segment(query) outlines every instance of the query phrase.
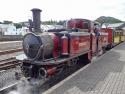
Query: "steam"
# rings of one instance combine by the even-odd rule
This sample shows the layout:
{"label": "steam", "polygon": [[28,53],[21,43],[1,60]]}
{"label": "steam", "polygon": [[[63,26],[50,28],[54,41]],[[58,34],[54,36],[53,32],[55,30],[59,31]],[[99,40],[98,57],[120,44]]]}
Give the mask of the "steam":
{"label": "steam", "polygon": [[7,94],[22,94],[16,91],[12,91]]}
{"label": "steam", "polygon": [[44,80],[39,81],[38,79],[32,79],[29,81],[25,79],[21,79],[20,83],[17,85],[17,89],[9,92],[8,94],[40,94],[39,87],[40,86],[44,83]]}
{"label": "steam", "polygon": [[24,80],[22,80],[17,86],[17,90],[11,91],[7,94],[32,94],[32,88],[33,88],[29,83],[28,81]]}

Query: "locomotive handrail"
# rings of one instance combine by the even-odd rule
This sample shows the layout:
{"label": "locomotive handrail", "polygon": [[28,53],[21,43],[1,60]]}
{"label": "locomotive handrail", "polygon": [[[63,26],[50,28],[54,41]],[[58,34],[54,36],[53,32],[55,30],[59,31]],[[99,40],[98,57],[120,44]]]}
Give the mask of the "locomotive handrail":
{"label": "locomotive handrail", "polygon": [[44,46],[42,46],[44,45],[40,46],[40,48],[37,53],[35,57],[33,59],[34,62],[37,58],[41,57],[40,56],[41,51],[42,52]]}
{"label": "locomotive handrail", "polygon": [[78,32],[88,32],[90,30],[86,29],[82,29],[76,28],[80,31]]}

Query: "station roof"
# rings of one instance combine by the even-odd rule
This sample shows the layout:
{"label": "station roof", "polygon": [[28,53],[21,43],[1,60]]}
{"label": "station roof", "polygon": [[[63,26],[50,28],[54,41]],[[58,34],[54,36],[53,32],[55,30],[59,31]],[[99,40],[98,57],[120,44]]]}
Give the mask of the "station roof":
{"label": "station roof", "polygon": [[102,28],[106,28],[117,29],[121,29],[125,30],[125,23],[123,22],[121,23],[113,23],[115,24],[104,23],[102,26]]}

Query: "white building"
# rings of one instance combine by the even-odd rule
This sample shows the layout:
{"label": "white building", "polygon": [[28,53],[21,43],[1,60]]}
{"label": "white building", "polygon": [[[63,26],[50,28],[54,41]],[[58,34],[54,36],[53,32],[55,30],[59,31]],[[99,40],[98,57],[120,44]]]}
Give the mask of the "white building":
{"label": "white building", "polygon": [[44,31],[46,31],[52,29],[63,29],[65,27],[61,25],[41,25],[41,29]]}
{"label": "white building", "polygon": [[17,27],[12,24],[0,24],[0,31],[2,35],[18,35],[18,33],[16,29],[16,28]]}
{"label": "white building", "polygon": [[17,33],[18,31],[19,35],[23,35],[23,36],[29,32],[29,28],[25,27],[24,27],[17,29]]}

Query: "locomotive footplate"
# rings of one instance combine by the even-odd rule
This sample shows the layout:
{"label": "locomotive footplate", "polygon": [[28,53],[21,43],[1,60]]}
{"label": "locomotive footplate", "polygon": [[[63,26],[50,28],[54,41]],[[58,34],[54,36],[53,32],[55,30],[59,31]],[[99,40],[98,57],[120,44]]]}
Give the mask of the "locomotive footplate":
{"label": "locomotive footplate", "polygon": [[38,65],[57,65],[65,62],[80,56],[90,52],[90,50],[86,50],[88,51],[85,51],[82,53],[69,57],[65,57],[61,58],[63,57],[59,58],[46,61],[42,61],[41,59],[41,61],[35,60],[34,61],[29,59],[24,59],[23,62],[26,63]]}

